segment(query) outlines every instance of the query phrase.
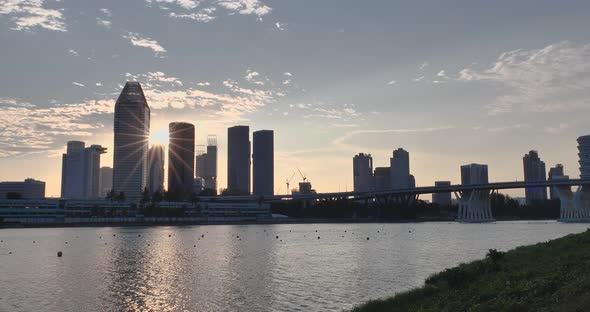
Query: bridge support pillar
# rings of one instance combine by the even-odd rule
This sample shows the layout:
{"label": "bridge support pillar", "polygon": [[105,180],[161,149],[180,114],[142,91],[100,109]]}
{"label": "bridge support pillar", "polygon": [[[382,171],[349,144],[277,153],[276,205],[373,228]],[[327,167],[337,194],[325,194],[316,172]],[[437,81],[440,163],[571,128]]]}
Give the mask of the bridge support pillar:
{"label": "bridge support pillar", "polygon": [[584,185],[578,187],[575,192],[572,192],[571,187],[567,186],[560,186],[554,188],[560,199],[560,217],[559,221],[564,222],[590,222],[590,185]]}
{"label": "bridge support pillar", "polygon": [[462,192],[455,192],[458,202],[458,215],[456,221],[463,222],[491,222],[495,220],[492,215],[491,209],[490,190],[472,190],[474,191]]}

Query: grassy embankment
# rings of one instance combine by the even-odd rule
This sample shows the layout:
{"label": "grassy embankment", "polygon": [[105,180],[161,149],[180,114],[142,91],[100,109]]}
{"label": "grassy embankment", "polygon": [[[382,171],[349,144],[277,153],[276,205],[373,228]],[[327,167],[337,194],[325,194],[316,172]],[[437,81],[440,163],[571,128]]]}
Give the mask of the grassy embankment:
{"label": "grassy embankment", "polygon": [[425,286],[399,294],[387,299],[371,301],[352,309],[356,312],[375,311],[554,311],[590,311],[590,229],[583,233],[570,235],[544,243],[516,248],[505,253],[490,250],[485,259],[465,264],[435,274],[426,279]]}

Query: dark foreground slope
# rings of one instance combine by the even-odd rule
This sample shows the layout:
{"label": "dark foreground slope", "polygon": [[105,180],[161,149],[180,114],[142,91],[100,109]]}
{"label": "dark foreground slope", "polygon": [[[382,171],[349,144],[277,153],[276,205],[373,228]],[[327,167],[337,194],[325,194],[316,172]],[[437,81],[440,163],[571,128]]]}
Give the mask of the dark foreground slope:
{"label": "dark foreground slope", "polygon": [[584,233],[569,235],[562,238],[530,246],[520,247],[505,253],[490,250],[485,259],[461,265],[438,273],[428,278],[423,287],[406,292],[387,299],[372,301],[357,307],[352,311],[509,311],[590,311],[590,229]]}

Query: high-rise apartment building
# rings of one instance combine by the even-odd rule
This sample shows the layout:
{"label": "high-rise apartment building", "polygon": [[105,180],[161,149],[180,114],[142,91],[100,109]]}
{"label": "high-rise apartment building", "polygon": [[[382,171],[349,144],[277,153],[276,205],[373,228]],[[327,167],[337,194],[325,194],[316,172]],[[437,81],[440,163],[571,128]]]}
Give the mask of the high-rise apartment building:
{"label": "high-rise apartment building", "polygon": [[[525,182],[539,182],[546,181],[546,169],[545,164],[539,157],[537,151],[532,150],[527,154],[525,154],[523,158],[524,178]],[[530,204],[534,201],[539,200],[547,200],[547,187],[525,187],[525,193],[527,204]]]}
{"label": "high-rise apartment building", "polygon": [[196,172],[196,177],[203,178],[203,189],[210,191],[217,192],[217,140],[215,135],[209,135],[207,139],[208,145],[207,143],[206,149],[199,149],[196,154],[195,166]]}
{"label": "high-rise apartment building", "polygon": [[353,186],[355,192],[366,192],[375,189],[375,181],[373,175],[373,160],[370,154],[359,153],[353,157]]}
{"label": "high-rise apartment building", "polygon": [[[460,167],[461,173],[461,185],[489,184],[488,175],[488,166],[484,164],[479,164],[471,163],[473,164],[463,165]],[[463,191],[463,198],[469,198],[471,191]]]}
{"label": "high-rise apartment building", "polygon": [[148,189],[150,193],[160,192],[160,193],[164,191],[164,173],[165,155],[164,146],[161,144],[153,144],[150,148],[148,152]]}
{"label": "high-rise apartment building", "polygon": [[89,147],[85,147],[85,143],[80,141],[69,141],[67,144],[67,149],[66,153],[62,155],[62,173],[61,198],[86,199],[99,198],[100,194],[100,155],[106,153],[106,149],[99,145],[92,145]]}
{"label": "high-rise apartment building", "polygon": [[250,194],[250,155],[251,153],[249,137],[249,126],[235,126],[228,128],[228,136],[227,179],[228,186],[227,189],[231,192],[239,194]]}
{"label": "high-rise apartment building", "polygon": [[383,191],[390,190],[391,188],[390,181],[391,171],[390,167],[376,167],[374,171],[374,187],[376,191]]}
{"label": "high-rise apartment building", "polygon": [[[569,177],[564,174],[564,168],[562,164],[557,164],[556,166],[549,169],[548,176],[548,180],[560,180],[569,179]],[[559,199],[559,197],[553,187],[551,187],[550,190],[550,199]]]}
{"label": "high-rise apartment building", "polygon": [[409,157],[409,153],[401,148],[397,148],[399,149],[393,151],[393,156],[390,160],[390,184],[391,189],[406,189],[411,188],[411,183]]}
{"label": "high-rise apartment building", "polygon": [[578,145],[578,149],[580,177],[582,179],[590,179],[590,134],[585,136],[581,136],[577,139]]}
{"label": "high-rise apartment building", "polygon": [[252,156],[253,162],[253,193],[256,195],[274,195],[274,132],[271,130],[260,130],[253,132],[253,152]]}
{"label": "high-rise apartment building", "polygon": [[194,192],[194,173],[195,145],[195,129],[194,124],[182,122],[173,122],[169,124],[168,170],[168,191],[177,196],[184,196]]}
{"label": "high-rise apartment building", "polygon": [[[439,205],[441,207],[447,207],[451,205],[451,194],[450,192],[447,192],[443,193],[433,193],[432,196],[432,202]],[[449,181],[435,181],[435,187],[440,187],[451,186],[451,182]]]}
{"label": "high-rise apartment building", "polygon": [[104,166],[100,168],[99,183],[99,197],[101,198],[105,198],[112,189],[113,173],[113,168]]}
{"label": "high-rise apartment building", "polygon": [[141,197],[143,191],[147,185],[148,167],[148,161],[147,157],[149,144],[150,114],[150,109],[148,105],[141,86],[138,82],[127,82],[115,104],[114,127],[113,183],[113,189],[116,194],[123,192],[127,200],[134,201],[138,201]]}

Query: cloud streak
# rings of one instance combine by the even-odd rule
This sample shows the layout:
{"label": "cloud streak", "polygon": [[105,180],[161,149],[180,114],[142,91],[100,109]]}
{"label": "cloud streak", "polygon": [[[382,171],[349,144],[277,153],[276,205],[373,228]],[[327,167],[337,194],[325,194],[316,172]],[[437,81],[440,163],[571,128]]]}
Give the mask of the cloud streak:
{"label": "cloud streak", "polygon": [[59,10],[45,8],[45,0],[0,0],[0,15],[6,15],[11,16],[15,24],[14,30],[18,30],[31,31],[35,28],[40,28],[53,31],[59,31],[63,32],[67,31],[65,20],[61,11]]}
{"label": "cloud streak", "polygon": [[148,38],[141,37],[138,33],[129,32],[127,35],[123,35],[123,38],[128,39],[132,45],[142,47],[148,48],[155,52],[156,56],[161,56],[161,55],[166,53],[168,51],[163,47],[155,40]]}
{"label": "cloud streak", "polygon": [[586,110],[590,108],[590,44],[581,44],[568,41],[564,41],[538,49],[525,50],[521,49],[509,51],[500,55],[496,61],[487,68],[483,69],[466,68],[460,71],[458,80],[468,82],[479,81],[493,84],[503,89],[503,94],[497,97],[493,103],[488,107],[490,114],[496,114],[514,112],[552,112]]}

